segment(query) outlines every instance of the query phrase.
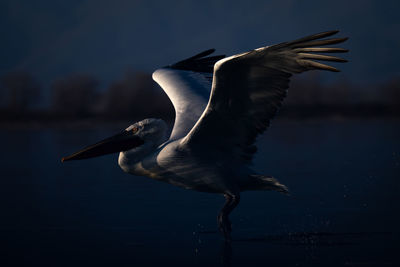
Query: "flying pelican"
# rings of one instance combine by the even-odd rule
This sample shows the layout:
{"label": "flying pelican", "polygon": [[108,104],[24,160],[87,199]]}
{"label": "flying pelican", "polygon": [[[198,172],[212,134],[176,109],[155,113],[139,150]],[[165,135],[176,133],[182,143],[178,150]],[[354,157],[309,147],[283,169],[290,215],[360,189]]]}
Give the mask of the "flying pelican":
{"label": "flying pelican", "polygon": [[63,158],[62,161],[85,159],[111,153],[119,152],[118,165],[126,172],[134,175],[145,176],[177,186],[198,191],[223,194],[226,201],[217,218],[218,227],[227,241],[231,241],[231,226],[229,215],[240,201],[240,192],[247,190],[273,190],[283,193],[288,193],[287,187],[271,176],[258,173],[251,168],[252,157],[256,151],[255,141],[257,136],[265,131],[280,107],[287,93],[290,78],[292,74],[318,69],[338,72],[336,68],[312,60],[347,62],[341,58],[317,53],[341,53],[349,50],[325,46],[344,42],[348,38],[337,38],[323,39],[339,32],[328,31],[292,41],[264,47],[228,57],[222,55],[210,56],[215,50],[211,49],[171,65],[156,70],[152,76],[170,98],[176,113],[173,129],[169,137],[166,124],[163,120],[151,118],[134,123],[120,133]]}

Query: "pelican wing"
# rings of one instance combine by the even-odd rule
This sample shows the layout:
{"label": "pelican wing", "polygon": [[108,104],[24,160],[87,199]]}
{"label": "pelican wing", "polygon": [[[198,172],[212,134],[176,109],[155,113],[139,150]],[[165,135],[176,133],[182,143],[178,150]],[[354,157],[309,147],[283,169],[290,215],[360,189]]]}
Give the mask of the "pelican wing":
{"label": "pelican wing", "polygon": [[205,111],[188,135],[182,140],[182,144],[191,146],[200,145],[207,145],[223,151],[248,163],[250,162],[256,149],[254,145],[257,135],[265,131],[280,107],[286,95],[289,84],[289,79],[293,73],[299,73],[309,70],[319,69],[333,71],[339,71],[335,68],[312,60],[345,62],[346,60],[336,57],[313,53],[348,52],[341,48],[324,47],[324,46],[343,42],[348,38],[321,39],[337,33],[339,31],[330,31],[302,38],[294,41],[261,48],[245,53],[222,59],[215,64],[211,95]]}
{"label": "pelican wing", "polygon": [[171,135],[170,139],[177,139],[186,136],[200,117],[207,105],[211,89],[212,74],[214,63],[225,57],[224,55],[206,57],[216,50],[210,49],[194,56],[171,65],[157,70],[153,73],[152,77],[161,87],[169,97],[174,107],[176,113],[174,126]]}

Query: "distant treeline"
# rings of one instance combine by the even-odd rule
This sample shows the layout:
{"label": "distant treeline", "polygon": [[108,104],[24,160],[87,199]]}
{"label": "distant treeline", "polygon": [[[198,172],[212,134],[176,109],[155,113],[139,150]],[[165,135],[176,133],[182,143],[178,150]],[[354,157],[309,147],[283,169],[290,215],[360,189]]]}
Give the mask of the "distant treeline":
{"label": "distant treeline", "polygon": [[[75,74],[53,81],[50,86],[50,104],[45,108],[40,108],[43,96],[42,86],[30,73],[20,71],[7,73],[0,78],[0,120],[22,120],[27,119],[48,120],[59,119],[71,120],[81,118],[96,117],[109,120],[120,119],[152,117],[159,117],[169,120],[174,118],[173,106],[166,95],[152,79],[149,73],[129,71],[121,79],[110,84],[106,90],[99,90],[99,82],[97,78],[88,74]],[[327,85],[321,82],[318,74],[310,74],[296,79],[292,82],[288,96],[281,111],[282,116],[323,116],[327,115],[360,116],[400,116],[400,76],[372,88],[359,88],[347,81],[341,81]]]}

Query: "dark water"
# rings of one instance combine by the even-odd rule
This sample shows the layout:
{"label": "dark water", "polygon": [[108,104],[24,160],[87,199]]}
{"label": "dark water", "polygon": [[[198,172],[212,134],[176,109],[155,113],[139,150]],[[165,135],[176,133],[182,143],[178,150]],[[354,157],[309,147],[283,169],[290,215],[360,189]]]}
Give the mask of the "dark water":
{"label": "dark water", "polygon": [[1,250],[0,266],[24,265],[29,266],[207,266],[394,266],[398,264],[400,212],[400,121],[364,120],[326,121],[275,121],[272,128],[259,141],[259,153],[255,160],[255,168],[262,173],[273,175],[290,188],[290,197],[273,192],[246,192],[242,194],[242,201],[232,214],[233,228],[233,241],[231,246],[224,244],[221,235],[216,232],[216,216],[224,201],[222,196],[188,191],[149,179],[125,174],[118,167],[115,155],[80,162],[60,163],[60,157],[120,130],[115,128],[84,130],[53,129],[37,130],[1,130],[0,135],[1,154],[0,205],[1,210],[0,231]]}

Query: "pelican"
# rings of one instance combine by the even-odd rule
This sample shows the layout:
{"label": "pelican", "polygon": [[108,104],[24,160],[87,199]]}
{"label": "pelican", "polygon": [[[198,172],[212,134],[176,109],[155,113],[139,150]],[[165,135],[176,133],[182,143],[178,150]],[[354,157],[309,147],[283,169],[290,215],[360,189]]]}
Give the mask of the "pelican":
{"label": "pelican", "polygon": [[291,75],[311,70],[324,70],[338,72],[337,68],[313,60],[323,61],[346,62],[346,60],[335,56],[324,55],[320,53],[344,53],[346,49],[326,46],[344,42],[348,38],[326,38],[339,32],[328,31],[305,37],[289,42],[263,47],[247,52],[227,57],[223,55],[210,56],[215,50],[211,49],[171,65],[156,70],[152,76],[170,98],[175,110],[175,121],[171,134],[163,120],[150,118],[134,123],[120,133],[63,158],[62,161],[86,159],[106,154],[119,152],[118,164],[125,172],[138,176],[144,176],[188,189],[205,192],[222,194],[227,199],[217,217],[218,228],[227,241],[231,241],[231,226],[229,215],[239,202],[241,192],[247,190],[272,190],[287,194],[288,188],[272,176],[259,173],[251,168],[251,162],[256,150],[255,142],[257,137],[269,127],[271,120],[276,114],[286,96]]}

